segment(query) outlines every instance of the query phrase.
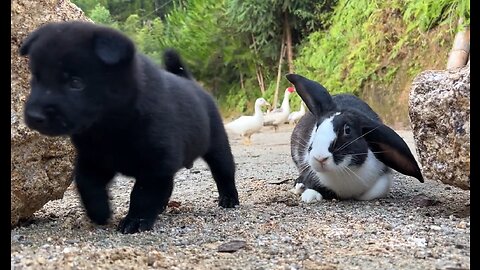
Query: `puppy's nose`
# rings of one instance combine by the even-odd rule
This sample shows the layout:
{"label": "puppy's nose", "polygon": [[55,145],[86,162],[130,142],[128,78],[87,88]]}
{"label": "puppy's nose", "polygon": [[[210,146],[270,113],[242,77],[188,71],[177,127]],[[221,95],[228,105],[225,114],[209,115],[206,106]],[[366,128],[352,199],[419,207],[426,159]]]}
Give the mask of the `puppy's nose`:
{"label": "puppy's nose", "polygon": [[29,120],[38,124],[40,124],[44,123],[47,119],[46,115],[43,113],[37,110],[29,110],[26,112],[26,116],[30,119]]}

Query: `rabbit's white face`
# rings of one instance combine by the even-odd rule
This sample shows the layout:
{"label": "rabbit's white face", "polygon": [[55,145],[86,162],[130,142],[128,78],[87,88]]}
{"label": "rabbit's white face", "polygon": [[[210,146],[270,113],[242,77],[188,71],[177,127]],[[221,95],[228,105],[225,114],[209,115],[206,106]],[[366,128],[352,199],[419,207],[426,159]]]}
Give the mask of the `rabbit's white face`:
{"label": "rabbit's white face", "polygon": [[333,119],[342,113],[338,112],[327,118],[312,130],[312,133],[310,138],[308,151],[306,153],[306,160],[312,169],[318,172],[329,172],[338,170],[349,165],[351,157],[347,156],[340,160],[335,160],[332,152],[331,151],[331,146],[335,144],[335,140],[337,139],[337,135],[334,129]]}
{"label": "rabbit's white face", "polygon": [[349,112],[344,111],[335,113],[321,121],[317,127],[313,129],[308,148],[306,160],[315,171],[322,173],[334,171],[341,172],[345,172],[347,167],[357,167],[362,165],[366,160],[368,152],[368,144],[362,137],[361,131],[356,122],[356,118]]}

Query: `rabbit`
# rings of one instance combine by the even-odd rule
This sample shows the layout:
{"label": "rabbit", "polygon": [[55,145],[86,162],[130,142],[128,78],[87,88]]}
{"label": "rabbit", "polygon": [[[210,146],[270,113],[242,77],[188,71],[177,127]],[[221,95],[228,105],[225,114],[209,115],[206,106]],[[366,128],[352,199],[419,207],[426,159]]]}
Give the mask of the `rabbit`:
{"label": "rabbit", "polygon": [[287,74],[286,78],[295,86],[297,92],[305,103],[309,110],[299,122],[291,133],[291,155],[294,162],[299,171],[299,176],[295,181],[293,191],[300,195],[303,202],[310,203],[327,199],[336,199],[371,200],[383,197],[389,193],[392,183],[391,169],[416,178],[423,184],[424,180],[420,168],[404,140],[394,131],[382,122],[380,118],[369,105],[356,96],[349,94],[340,94],[331,96],[322,85],[297,74]]}

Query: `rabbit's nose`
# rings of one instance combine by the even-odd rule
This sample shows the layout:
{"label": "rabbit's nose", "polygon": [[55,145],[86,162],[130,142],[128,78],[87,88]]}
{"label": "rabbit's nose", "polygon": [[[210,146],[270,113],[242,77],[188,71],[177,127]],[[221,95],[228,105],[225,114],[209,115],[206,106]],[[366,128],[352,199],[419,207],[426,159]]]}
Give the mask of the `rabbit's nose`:
{"label": "rabbit's nose", "polygon": [[319,163],[323,165],[329,158],[330,157],[314,157],[315,160],[319,162]]}

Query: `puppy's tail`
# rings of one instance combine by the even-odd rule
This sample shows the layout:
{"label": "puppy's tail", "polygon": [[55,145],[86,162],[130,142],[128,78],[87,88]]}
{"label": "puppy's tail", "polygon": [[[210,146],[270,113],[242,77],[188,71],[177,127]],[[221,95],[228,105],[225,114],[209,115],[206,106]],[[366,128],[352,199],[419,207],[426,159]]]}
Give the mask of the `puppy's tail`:
{"label": "puppy's tail", "polygon": [[193,77],[191,73],[187,70],[179,54],[173,49],[169,48],[164,51],[164,56],[163,54],[165,70],[172,73],[185,78],[189,79],[193,79]]}

